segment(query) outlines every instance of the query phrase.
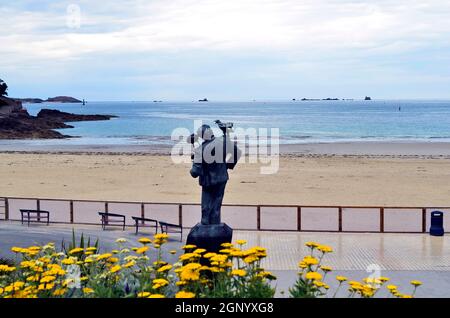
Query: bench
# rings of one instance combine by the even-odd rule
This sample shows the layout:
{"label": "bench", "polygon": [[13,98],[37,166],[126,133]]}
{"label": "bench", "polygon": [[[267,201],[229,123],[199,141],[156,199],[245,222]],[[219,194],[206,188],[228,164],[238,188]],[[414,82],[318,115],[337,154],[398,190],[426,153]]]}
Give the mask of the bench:
{"label": "bench", "polygon": [[107,225],[115,225],[122,226],[123,230],[125,230],[125,215],[112,213],[104,212],[99,212],[97,213],[101,216],[102,228],[104,230],[105,230]]}
{"label": "bench", "polygon": [[49,226],[49,211],[38,210],[34,210],[20,209],[21,217],[21,222],[23,225],[25,220],[26,221],[29,227],[30,223],[30,222],[41,223],[45,223]]}
{"label": "bench", "polygon": [[[158,233],[158,222],[157,220],[141,217],[133,217],[131,218],[135,221],[136,235],[137,235],[139,230],[139,226],[142,227],[154,227],[155,229],[155,233]],[[154,223],[154,225],[146,225],[146,222]]]}
{"label": "bench", "polygon": [[159,221],[159,223],[161,227],[161,232],[164,233],[168,234],[169,233],[180,233],[180,242],[182,241],[183,235],[183,230],[182,226],[165,222]]}

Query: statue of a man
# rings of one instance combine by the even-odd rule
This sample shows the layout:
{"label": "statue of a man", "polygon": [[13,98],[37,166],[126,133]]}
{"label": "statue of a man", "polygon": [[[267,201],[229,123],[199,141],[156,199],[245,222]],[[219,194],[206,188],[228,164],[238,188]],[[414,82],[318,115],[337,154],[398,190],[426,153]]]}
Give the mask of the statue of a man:
{"label": "statue of a man", "polygon": [[201,146],[197,147],[195,151],[192,168],[190,171],[192,177],[196,178],[199,177],[199,183],[202,187],[202,192],[201,205],[202,215],[201,224],[206,225],[221,224],[221,208],[226,184],[229,178],[228,173],[228,169],[234,169],[241,155],[241,150],[237,147],[237,143],[230,140],[228,133],[224,130],[224,135],[220,137],[215,137],[212,130],[209,125],[202,125],[196,134],[203,139]]}

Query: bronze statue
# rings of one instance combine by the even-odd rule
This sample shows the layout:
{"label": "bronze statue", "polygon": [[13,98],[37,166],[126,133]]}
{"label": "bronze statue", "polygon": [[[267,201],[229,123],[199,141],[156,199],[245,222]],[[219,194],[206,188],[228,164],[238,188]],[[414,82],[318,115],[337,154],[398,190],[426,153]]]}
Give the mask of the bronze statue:
{"label": "bronze statue", "polygon": [[194,244],[212,251],[219,250],[221,242],[222,243],[231,241],[232,231],[227,225],[221,222],[221,208],[226,185],[229,178],[228,169],[234,169],[241,155],[241,150],[238,148],[237,143],[231,140],[229,133],[233,126],[233,123],[223,123],[217,120],[216,122],[224,135],[220,137],[215,137],[210,125],[202,125],[198,130],[196,135],[191,135],[190,142],[193,143],[200,137],[203,141],[201,145],[196,148],[193,157],[193,164],[190,173],[192,177],[199,178],[199,183],[202,187],[201,210],[202,214],[201,223],[196,225],[191,231],[188,237],[188,244]]}

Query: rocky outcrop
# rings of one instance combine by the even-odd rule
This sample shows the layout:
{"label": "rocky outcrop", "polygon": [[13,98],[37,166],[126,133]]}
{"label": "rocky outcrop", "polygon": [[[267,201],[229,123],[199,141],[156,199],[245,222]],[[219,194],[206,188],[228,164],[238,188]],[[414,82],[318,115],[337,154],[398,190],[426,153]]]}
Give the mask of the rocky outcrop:
{"label": "rocky outcrop", "polygon": [[47,102],[51,102],[68,103],[82,103],[82,101],[72,97],[66,96],[59,96],[55,97],[49,98],[45,101]]}
{"label": "rocky outcrop", "polygon": [[49,120],[59,122],[67,122],[88,121],[92,121],[109,120],[118,116],[108,115],[81,115],[63,112],[57,110],[47,109],[42,109],[38,114],[36,118]]}
{"label": "rocky outcrop", "polygon": [[0,105],[0,139],[58,139],[67,138],[72,137],[53,130],[54,129],[74,128],[64,122],[86,121],[107,120],[117,116],[103,115],[80,115],[63,112],[57,110],[43,109],[39,112],[38,116],[32,116],[23,108],[21,102],[1,96],[0,101],[3,105]]}
{"label": "rocky outcrop", "polygon": [[44,101],[43,99],[37,98],[15,98],[16,101],[19,101],[23,103],[43,103]]}

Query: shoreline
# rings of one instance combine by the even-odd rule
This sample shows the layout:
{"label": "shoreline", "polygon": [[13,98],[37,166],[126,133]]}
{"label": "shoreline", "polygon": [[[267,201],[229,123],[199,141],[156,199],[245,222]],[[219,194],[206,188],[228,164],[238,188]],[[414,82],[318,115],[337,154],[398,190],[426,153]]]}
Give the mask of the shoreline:
{"label": "shoreline", "polygon": [[[348,157],[377,158],[432,159],[450,159],[450,142],[396,141],[352,141],[350,142],[328,142],[293,144],[282,144],[279,149],[281,157],[297,157],[301,158],[330,157]],[[153,156],[169,156],[172,146],[165,144],[139,145],[39,145],[21,144],[13,145],[4,143],[4,140],[0,140],[0,154],[44,154],[67,155],[130,155]]]}

